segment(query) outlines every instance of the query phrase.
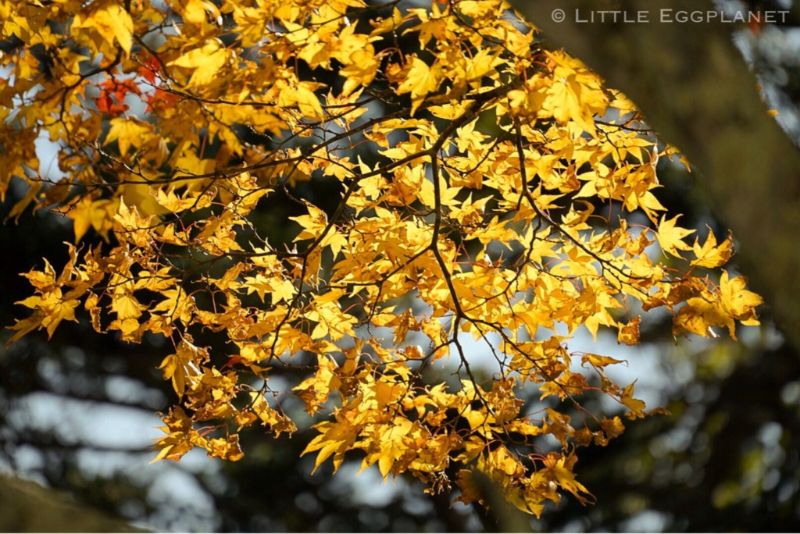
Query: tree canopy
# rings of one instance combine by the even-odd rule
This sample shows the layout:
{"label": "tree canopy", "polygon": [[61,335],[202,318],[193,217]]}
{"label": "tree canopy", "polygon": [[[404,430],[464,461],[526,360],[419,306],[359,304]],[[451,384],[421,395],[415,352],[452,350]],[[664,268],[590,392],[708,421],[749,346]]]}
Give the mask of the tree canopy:
{"label": "tree canopy", "polygon": [[[565,47],[636,102],[663,141],[675,144],[702,173],[696,187],[704,191],[711,206],[722,222],[733,230],[742,246],[742,253],[737,261],[769,303],[776,322],[795,347],[800,347],[800,308],[796,305],[800,292],[794,274],[800,267],[800,254],[794,245],[795,229],[800,221],[800,212],[796,209],[800,168],[800,155],[795,144],[767,113],[758,83],[733,41],[730,25],[714,20],[701,24],[576,24],[573,15],[560,23],[553,22],[550,14],[555,7],[573,13],[577,10],[603,10],[603,1],[570,1],[514,2],[528,19],[539,22],[553,45]],[[645,12],[655,14],[661,10],[714,13],[716,5],[708,0],[665,0],[656,3],[637,0],[619,1],[620,12]],[[751,6],[748,13],[759,14],[761,9],[792,16],[796,24],[797,14],[768,2]]]}
{"label": "tree canopy", "polygon": [[[429,8],[348,0],[98,1],[55,2],[2,2],[2,64],[10,81],[0,92],[0,192],[24,186],[26,194],[9,212],[15,218],[29,208],[55,210],[73,222],[74,236],[65,265],[42,264],[25,273],[33,294],[19,303],[31,311],[12,326],[12,342],[39,329],[53,335],[60,323],[85,317],[97,332],[137,344],[146,338],[163,340],[160,370],[175,390],[155,458],[177,460],[195,446],[227,461],[242,459],[239,431],[258,424],[275,437],[314,422],[315,433],[302,452],[316,455],[315,467],[330,459],[336,469],[350,455],[386,476],[411,473],[435,493],[456,489],[465,503],[484,499],[472,472],[486,474],[513,505],[535,515],[566,492],[583,503],[592,496],[572,473],[580,447],[605,445],[624,431],[624,421],[652,413],[635,395],[635,383],[616,383],[606,370],[624,362],[609,355],[569,350],[576,331],[614,331],[620,344],[636,345],[643,314],[670,313],[674,335],[736,336],[737,324],[755,325],[760,297],[747,289],[744,277],[723,269],[733,253],[733,237],[680,227],[680,213],[669,213],[659,200],[657,161],[682,159],[674,148],[660,144],[630,101],[566,52],[542,48],[538,33],[499,1],[434,2]],[[58,147],[58,174],[43,171],[37,144],[43,137]],[[486,345],[492,372],[478,375],[468,336]],[[615,401],[603,414],[584,408],[584,399],[599,396]],[[283,407],[290,395],[303,401],[305,413],[289,414]],[[522,402],[532,390],[539,394],[535,402]]]}

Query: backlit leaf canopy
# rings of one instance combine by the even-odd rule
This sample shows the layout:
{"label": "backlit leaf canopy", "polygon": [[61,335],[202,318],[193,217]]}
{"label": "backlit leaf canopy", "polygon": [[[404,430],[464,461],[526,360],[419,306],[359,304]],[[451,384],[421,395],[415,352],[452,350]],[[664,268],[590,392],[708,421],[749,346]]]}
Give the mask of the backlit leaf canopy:
{"label": "backlit leaf canopy", "polygon": [[[498,0],[434,2],[429,8],[399,1],[370,5],[361,0],[54,0],[0,0],[3,84],[0,90],[0,194],[22,185],[29,192],[8,214],[18,218],[27,208],[58,210],[75,226],[67,264],[56,269],[47,261],[24,275],[34,289],[20,304],[31,312],[12,326],[12,341],[42,328],[51,336],[61,322],[84,314],[98,333],[137,343],[145,336],[161,337],[171,349],[159,356],[161,373],[175,388],[174,404],[164,415],[157,459],[177,460],[194,447],[234,462],[243,456],[237,433],[256,424],[275,436],[297,430],[279,399],[295,395],[318,421],[305,452],[338,468],[346,458],[359,459],[385,476],[410,473],[436,492],[457,489],[465,502],[482,499],[471,473],[480,470],[520,509],[536,514],[566,492],[585,502],[591,495],[573,474],[579,446],[603,445],[624,431],[623,421],[648,414],[632,384],[616,384],[605,370],[622,362],[612,356],[571,352],[568,343],[578,330],[614,332],[621,344],[638,344],[640,315],[654,308],[673,314],[675,335],[735,336],[737,324],[758,324],[754,311],[761,301],[740,276],[720,270],[733,254],[731,237],[697,237],[658,201],[658,158],[679,159],[673,149],[659,145],[629,100],[564,52],[542,49],[537,33]],[[590,395],[614,398],[619,408],[606,414],[590,413],[581,404]],[[57,145],[57,174],[40,164],[37,138]],[[478,353],[490,355],[490,371],[476,372]],[[301,376],[292,384],[273,376],[289,368]]]}

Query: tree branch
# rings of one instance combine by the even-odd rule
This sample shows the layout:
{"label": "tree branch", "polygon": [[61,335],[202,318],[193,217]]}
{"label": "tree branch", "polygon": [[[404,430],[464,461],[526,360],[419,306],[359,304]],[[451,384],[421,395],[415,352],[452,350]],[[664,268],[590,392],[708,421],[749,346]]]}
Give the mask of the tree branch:
{"label": "tree branch", "polygon": [[[796,243],[800,217],[800,153],[770,116],[758,93],[756,80],[732,42],[729,23],[660,23],[660,9],[713,11],[715,7],[710,0],[539,0],[532,2],[514,0],[510,3],[541,28],[552,45],[562,47],[585,62],[608,80],[609,85],[625,92],[638,105],[663,140],[678,147],[703,176],[697,183],[705,192],[714,211],[725,225],[731,228],[742,245],[737,258],[740,266],[770,305],[776,322],[795,347],[800,349],[800,248]],[[580,23],[576,17],[576,9],[584,21],[590,11],[609,10],[648,11],[650,23],[608,23]],[[554,9],[564,10],[565,18],[560,24],[553,21]]]}

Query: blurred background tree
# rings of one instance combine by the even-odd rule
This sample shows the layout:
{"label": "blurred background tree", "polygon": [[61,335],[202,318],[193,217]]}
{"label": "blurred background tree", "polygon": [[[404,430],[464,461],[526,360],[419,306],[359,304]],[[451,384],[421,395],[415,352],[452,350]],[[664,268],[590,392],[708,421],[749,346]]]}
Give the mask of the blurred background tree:
{"label": "blurred background tree", "polygon": [[[50,341],[31,335],[9,349],[0,348],[0,464],[4,470],[65,491],[87,505],[128,520],[133,525],[156,530],[311,531],[493,531],[505,527],[494,518],[443,498],[424,495],[412,480],[382,483],[373,469],[355,477],[356,465],[348,464],[333,478],[327,465],[311,477],[311,458],[298,458],[304,439],[268,439],[258,432],[248,434],[243,445],[250,452],[241,463],[218,463],[193,452],[180,464],[163,462],[149,466],[158,418],[153,414],[166,406],[170,388],[157,371],[159,348],[152,339],[134,347],[92,334],[85,324],[64,324]],[[598,504],[586,508],[569,499],[530,523],[531,530],[689,530],[800,530],[800,358],[770,321],[768,306],[762,313],[764,326],[746,330],[742,344],[673,339],[669,320],[650,319],[642,325],[642,336],[649,344],[628,357],[635,374],[649,373],[641,385],[650,405],[665,405],[671,414],[631,423],[626,433],[607,447],[585,450],[577,469],[580,478],[594,493]],[[761,80],[771,104],[779,109],[781,125],[797,139],[800,131],[796,104],[800,102],[800,16],[794,3],[753,1],[733,9],[792,9],[792,16],[782,25],[740,29],[735,38]],[[28,295],[18,273],[61,250],[72,229],[57,215],[41,212],[0,227],[0,245],[5,254],[0,270],[3,293],[0,323],[10,325],[21,310],[9,304]],[[662,161],[658,170],[665,187],[659,196],[668,209],[686,214],[687,227],[723,229],[691,178]],[[305,194],[324,204],[327,193],[312,181]],[[12,189],[0,211],[4,216],[25,191]],[[266,214],[263,223],[276,236],[282,231]],[[0,516],[11,516],[7,501],[1,501]]]}

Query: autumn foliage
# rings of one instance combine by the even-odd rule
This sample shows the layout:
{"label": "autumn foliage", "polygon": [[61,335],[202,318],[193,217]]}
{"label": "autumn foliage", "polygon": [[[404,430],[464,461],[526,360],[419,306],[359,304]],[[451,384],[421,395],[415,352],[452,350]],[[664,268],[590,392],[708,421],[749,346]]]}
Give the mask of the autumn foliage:
{"label": "autumn foliage", "polygon": [[[695,239],[658,200],[657,161],[680,158],[672,148],[658,144],[630,101],[564,52],[544,49],[536,33],[498,0],[435,2],[429,8],[348,0],[55,0],[0,0],[5,85],[0,90],[0,194],[23,185],[28,193],[8,214],[17,218],[28,208],[57,210],[75,225],[67,264],[56,269],[48,261],[24,275],[33,287],[11,340],[85,316],[97,332],[137,344],[145,336],[163,337],[170,349],[158,357],[161,371],[174,388],[174,404],[165,414],[156,458],[177,460],[196,446],[223,460],[240,460],[239,431],[257,424],[275,436],[297,430],[278,400],[288,394],[298,396],[317,421],[305,452],[337,468],[349,457],[377,467],[383,476],[409,473],[437,492],[457,489],[465,503],[482,499],[470,475],[480,470],[520,509],[536,514],[566,491],[582,501],[591,497],[573,473],[579,447],[604,444],[624,431],[623,421],[648,414],[631,384],[616,384],[605,372],[620,361],[608,355],[570,352],[568,342],[578,329],[615,331],[620,344],[638,344],[640,315],[656,307],[673,315],[674,335],[735,336],[737,324],[755,324],[759,297],[746,289],[744,279],[721,269],[733,254],[732,237]],[[58,144],[58,179],[41,174],[35,142],[41,135]],[[494,361],[490,373],[477,376],[474,349],[463,336],[475,337]],[[618,400],[619,410],[592,414],[581,404],[588,395]],[[339,198],[323,204],[309,192],[322,183]],[[301,376],[293,383],[273,380],[273,374],[289,368]],[[225,342],[212,346],[199,341],[212,332]],[[289,214],[265,226],[260,214]]]}

